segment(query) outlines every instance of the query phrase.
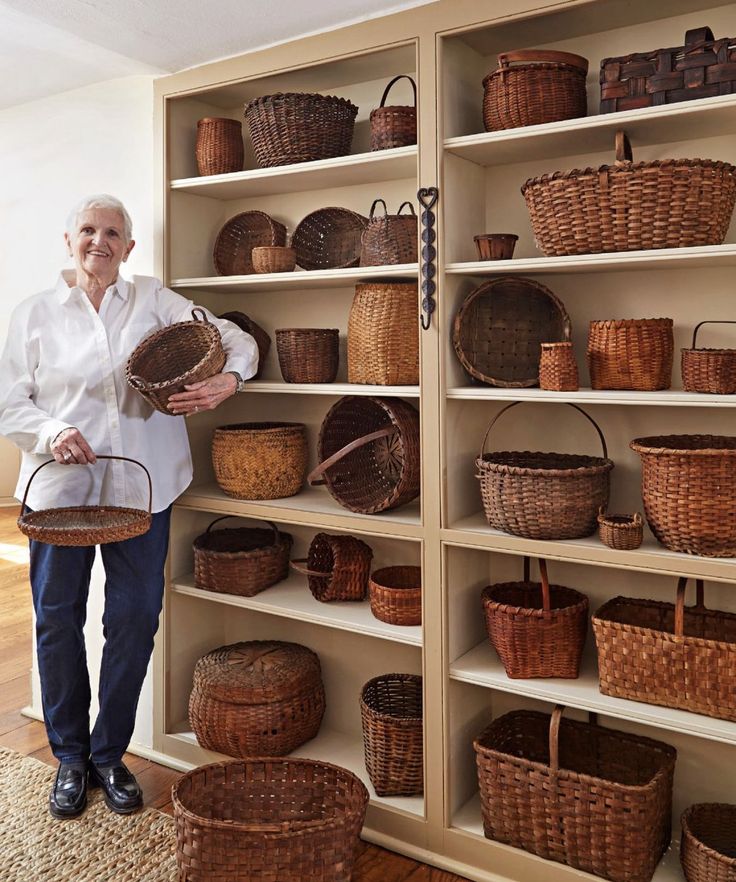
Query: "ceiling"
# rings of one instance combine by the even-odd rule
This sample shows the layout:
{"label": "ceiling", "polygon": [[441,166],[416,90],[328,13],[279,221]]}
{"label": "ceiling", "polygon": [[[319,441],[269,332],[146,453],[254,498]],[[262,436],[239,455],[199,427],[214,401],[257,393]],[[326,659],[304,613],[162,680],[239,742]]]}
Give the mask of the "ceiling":
{"label": "ceiling", "polygon": [[0,0],[0,109],[93,83],[135,74],[165,74],[316,32],[434,1],[431,0],[355,0],[284,0],[277,4],[270,0],[219,0],[211,5],[198,0]]}

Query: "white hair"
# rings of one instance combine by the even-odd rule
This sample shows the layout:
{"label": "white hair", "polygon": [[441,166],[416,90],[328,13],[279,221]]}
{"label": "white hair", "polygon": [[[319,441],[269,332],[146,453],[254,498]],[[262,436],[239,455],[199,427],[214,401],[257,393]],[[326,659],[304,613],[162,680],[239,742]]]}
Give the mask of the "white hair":
{"label": "white hair", "polygon": [[122,216],[124,228],[124,235],[126,242],[130,242],[132,238],[132,221],[123,203],[118,199],[108,194],[97,194],[86,197],[76,204],[67,217],[66,228],[67,233],[71,235],[75,233],[78,220],[80,214],[90,209],[97,208],[108,209],[116,211]]}

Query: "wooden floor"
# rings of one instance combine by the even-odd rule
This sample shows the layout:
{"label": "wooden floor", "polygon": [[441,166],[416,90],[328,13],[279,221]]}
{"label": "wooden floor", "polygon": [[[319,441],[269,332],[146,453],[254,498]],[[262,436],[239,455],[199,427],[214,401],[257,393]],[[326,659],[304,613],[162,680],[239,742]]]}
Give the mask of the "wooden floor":
{"label": "wooden floor", "polygon": [[[44,726],[40,723],[21,716],[21,709],[30,703],[30,686],[32,610],[28,580],[27,543],[16,527],[17,509],[0,508],[0,745],[33,757],[55,766],[56,762],[48,746]],[[353,882],[466,882],[460,877],[432,868],[372,845],[364,844],[353,874]],[[146,805],[172,814],[172,805],[170,799],[171,786],[179,776],[177,772],[127,753],[125,761],[142,786]]]}

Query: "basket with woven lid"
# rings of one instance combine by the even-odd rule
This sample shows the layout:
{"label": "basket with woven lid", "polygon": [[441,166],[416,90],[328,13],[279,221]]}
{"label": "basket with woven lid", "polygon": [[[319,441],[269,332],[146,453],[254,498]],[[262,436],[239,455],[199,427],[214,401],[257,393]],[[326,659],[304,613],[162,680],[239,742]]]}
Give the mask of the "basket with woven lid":
{"label": "basket with woven lid", "polygon": [[208,653],[196,663],[189,705],[189,719],[200,746],[236,757],[263,756],[283,756],[317,735],[325,709],[325,696],[318,656],[308,648],[294,643],[278,641],[249,641],[223,646]]}

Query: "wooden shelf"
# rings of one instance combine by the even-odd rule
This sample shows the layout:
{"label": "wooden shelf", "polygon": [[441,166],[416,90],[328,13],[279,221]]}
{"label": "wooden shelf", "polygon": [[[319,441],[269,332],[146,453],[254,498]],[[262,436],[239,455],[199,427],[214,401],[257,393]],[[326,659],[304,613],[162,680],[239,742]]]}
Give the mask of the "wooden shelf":
{"label": "wooden shelf", "polygon": [[201,291],[217,293],[261,292],[279,290],[301,290],[348,287],[362,281],[418,278],[418,264],[400,264],[390,266],[364,267],[307,271],[299,270],[289,273],[254,274],[250,275],[172,279],[169,283],[170,287],[176,289],[194,289]]}
{"label": "wooden shelf", "polygon": [[251,393],[321,395],[340,396],[350,395],[365,396],[384,396],[408,398],[420,398],[420,386],[387,386],[354,384],[348,383],[312,384],[289,383],[277,381],[259,381],[248,381],[244,391]]}
{"label": "wooden shelf", "polygon": [[449,387],[446,394],[448,399],[459,400],[500,401],[527,401],[553,403],[568,402],[582,404],[684,407],[736,407],[736,395],[723,395],[690,393],[679,390],[666,390],[654,392],[607,390],[593,390],[586,387],[573,392],[555,392],[534,388],[500,388],[476,386]]}

